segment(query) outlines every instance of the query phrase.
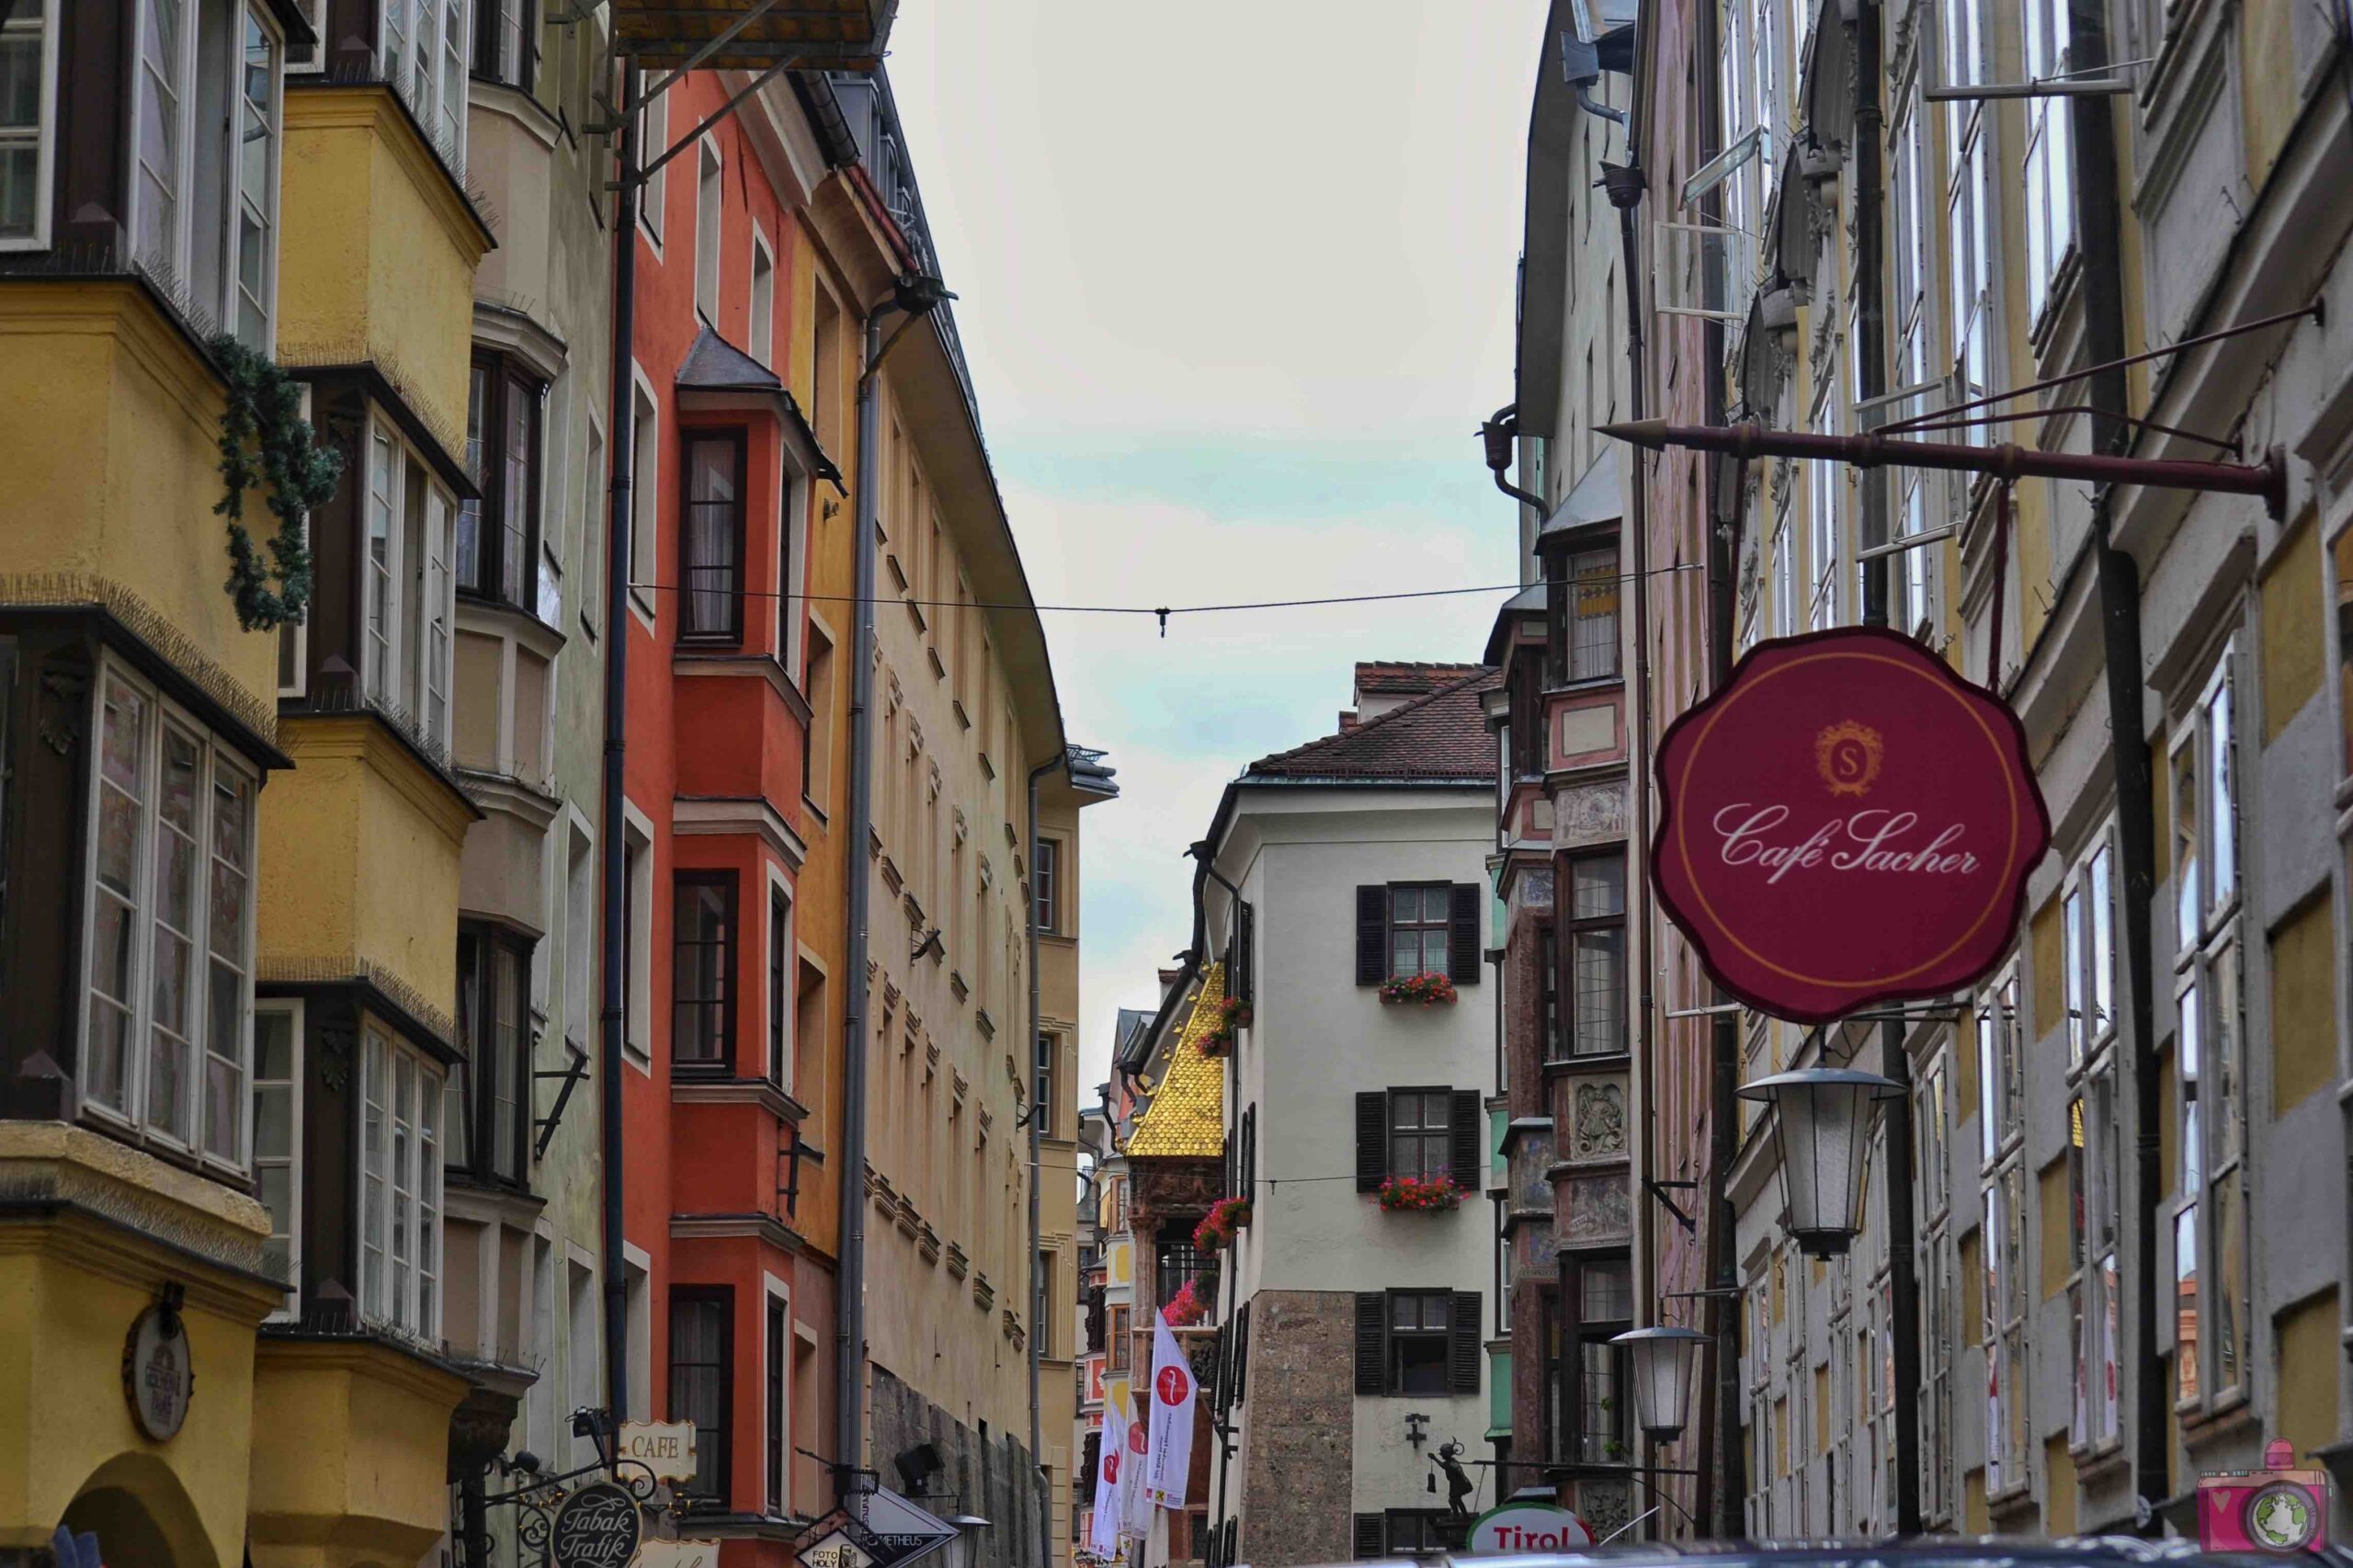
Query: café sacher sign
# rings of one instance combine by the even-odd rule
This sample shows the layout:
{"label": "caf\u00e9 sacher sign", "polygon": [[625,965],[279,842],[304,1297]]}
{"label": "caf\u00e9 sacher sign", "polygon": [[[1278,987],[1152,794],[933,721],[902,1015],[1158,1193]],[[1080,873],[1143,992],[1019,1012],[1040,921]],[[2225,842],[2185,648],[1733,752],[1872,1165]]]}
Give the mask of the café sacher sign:
{"label": "caf\u00e9 sacher sign", "polygon": [[1723,689],[1672,723],[1662,740],[1656,767],[1665,806],[1651,857],[1654,882],[1666,913],[1694,943],[1709,972],[1737,999],[1775,1017],[1808,1023],[1829,1021],[1877,1004],[1944,995],[1982,980],[2006,952],[2022,911],[2027,878],[2050,844],[2050,819],[2027,756],[2024,731],[2008,707],[1912,640],[1880,628],[1848,628],[1761,643],[1743,658]]}

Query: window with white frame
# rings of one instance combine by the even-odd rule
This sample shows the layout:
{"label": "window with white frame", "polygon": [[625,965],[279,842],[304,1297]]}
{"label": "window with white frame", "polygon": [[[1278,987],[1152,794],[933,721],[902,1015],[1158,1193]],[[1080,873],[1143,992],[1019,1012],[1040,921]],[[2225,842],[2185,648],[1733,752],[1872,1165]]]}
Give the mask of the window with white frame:
{"label": "window with white frame", "polygon": [[[668,90],[648,100],[643,96],[649,86],[660,79],[659,74],[639,71],[640,116],[639,122],[641,158],[648,161],[664,153],[668,148]],[[645,175],[640,192],[639,221],[659,252],[665,231],[667,164]]]}
{"label": "window with white frame", "polygon": [[[1839,502],[1846,483],[1844,463],[1816,460],[1806,465],[1807,526],[1811,584],[1807,621],[1810,630],[1820,631],[1838,625],[1841,539]],[[1810,423],[1814,430],[1826,430],[1836,402],[1830,378],[1818,390]]]}
{"label": "window with white frame", "polygon": [[1950,1219],[1950,1131],[1956,1119],[1950,1099],[1949,1051],[1939,1042],[1918,1078],[1914,1116],[1919,1236],[1917,1272],[1922,1328],[1921,1504],[1930,1523],[1949,1519],[1954,1510],[1954,1478],[1958,1466],[1954,1448],[1955,1413],[1951,1346],[1958,1334]]}
{"label": "window with white frame", "polygon": [[2073,1395],[2071,1430],[2074,1446],[2087,1449],[2119,1437],[2118,1385],[2120,1361],[2118,1256],[2120,1203],[2115,1053],[2117,1037],[2114,858],[2110,828],[2104,824],[2066,873],[2061,896],[2069,1085],[2067,1163],[2070,1190],[2069,1312]]}
{"label": "window with white frame", "polygon": [[1787,637],[1794,631],[1795,568],[1794,557],[1795,542],[1785,517],[1775,533],[1773,546],[1771,607],[1772,636]]}
{"label": "window with white frame", "polygon": [[651,623],[656,618],[657,586],[655,564],[657,551],[658,494],[662,481],[661,426],[658,405],[642,372],[635,377],[632,391],[631,464],[633,468],[629,546],[631,603]]}
{"label": "window with white frame", "polygon": [[[2073,246],[2073,207],[2072,97],[2040,95],[2025,99],[2027,147],[2024,167],[2027,226],[2027,283],[2029,319],[2039,322],[2048,302],[2052,283]],[[2071,68],[2070,0],[2024,0],[2025,73],[2031,82],[2064,75]]]}
{"label": "window with white frame", "polygon": [[[283,56],[281,34],[262,0],[241,6],[176,0],[139,0],[132,103],[134,159],[131,225],[135,263],[198,314],[234,331],[247,345],[266,351],[271,347]],[[42,48],[54,48],[43,28]]]}
{"label": "window with white frame", "polygon": [[97,756],[91,784],[81,1091],[85,1107],[161,1144],[242,1170],[246,1166],[246,1098],[251,1056],[255,773],[193,719],[108,659],[102,666],[97,696]]}
{"label": "window with white frame", "polygon": [[698,160],[695,308],[705,323],[715,326],[720,311],[723,188],[722,160],[716,142],[707,136],[699,144]]}
{"label": "window with white frame", "polygon": [[750,273],[749,312],[747,352],[764,367],[773,363],[774,263],[766,237],[755,232]]}
{"label": "window with white frame", "polygon": [[252,1089],[253,1167],[256,1197],[268,1211],[272,1232],[264,1246],[265,1269],[287,1286],[283,1305],[271,1316],[290,1318],[298,1311],[300,1292],[302,1096],[301,1092],[302,1005],[298,999],[258,1002],[255,1009]]}
{"label": "window with white frame", "polygon": [[[1999,299],[1991,237],[1998,205],[1991,178],[1993,125],[1984,99],[1951,100],[1945,105],[1947,242],[1942,251],[1946,260],[1950,366],[1961,403],[1990,393],[1992,368],[1999,330],[1995,318]],[[1948,85],[1982,85],[1990,75],[1991,25],[1990,0],[1945,0],[1941,6],[1944,78]],[[1981,444],[1993,440],[1992,426],[1977,426],[1955,433],[1955,439]]]}
{"label": "window with white frame", "polygon": [[2018,987],[2013,971],[1981,999],[1977,1013],[1981,1131],[1980,1159],[1983,1346],[1987,1363],[1985,1432],[1987,1493],[1996,1496],[2015,1493],[2028,1483],[2029,1415],[2025,1327],[2028,1301],[2024,1256],[2023,1091]]}
{"label": "window with white frame", "polygon": [[48,243],[55,139],[59,0],[18,0],[5,20],[0,20],[0,250],[44,247]]}
{"label": "window with white frame", "polygon": [[[477,12],[472,71],[476,75],[529,91],[532,90],[535,61],[531,40],[538,35],[533,0],[475,0]],[[574,29],[567,24],[563,29],[567,34]]]}
{"label": "window with white frame", "polygon": [[378,11],[378,58],[381,71],[409,107],[417,122],[452,172],[462,177],[465,165],[466,82],[471,28],[466,0],[381,0]]}
{"label": "window with white frame", "polygon": [[2245,1390],[2248,1265],[2244,1161],[2245,1071],[2241,1013],[2242,989],[2233,649],[2226,645],[2187,713],[2177,721],[2170,746],[2177,936],[2174,967],[2182,1169],[2180,1202],[2174,1222],[2177,1336],[2177,1400],[2183,1406],[2210,1407]]}
{"label": "window with white frame", "polygon": [[388,419],[380,414],[369,421],[364,523],[362,657],[364,692],[370,704],[405,725],[428,750],[440,755],[448,746],[455,593],[453,573],[456,508],[454,494]]}
{"label": "window with white frame", "polygon": [[[1897,389],[1922,387],[1928,380],[1934,326],[1929,309],[1930,233],[1934,206],[1927,181],[1926,103],[1920,97],[1915,72],[1897,92],[1900,121],[1892,137],[1893,222],[1889,244],[1895,281],[1887,307],[1894,341],[1893,381]],[[1890,619],[1903,630],[1921,634],[1933,617],[1933,558],[1927,547],[1915,545],[1887,556]],[[1895,488],[1891,527],[1897,540],[1918,535],[1930,529],[1932,484],[1927,472],[1915,465],[1890,470]],[[1915,412],[1917,403],[1897,403],[1894,412]]]}
{"label": "window with white frame", "polygon": [[360,1314],[369,1324],[428,1343],[439,1335],[442,1156],[440,1131],[444,1090],[441,1069],[426,1056],[370,1020],[364,1029],[361,1106],[359,1279]]}

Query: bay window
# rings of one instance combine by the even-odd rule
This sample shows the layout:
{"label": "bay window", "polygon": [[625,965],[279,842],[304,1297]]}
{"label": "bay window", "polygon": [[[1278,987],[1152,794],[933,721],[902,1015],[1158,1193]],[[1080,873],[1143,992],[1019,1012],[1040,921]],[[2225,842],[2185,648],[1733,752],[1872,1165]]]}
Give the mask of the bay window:
{"label": "bay window", "polygon": [[1569,952],[1568,1015],[1564,1038],[1556,1048],[1565,1058],[1608,1054],[1626,1051],[1626,867],[1622,848],[1570,859],[1566,869],[1566,929]]}
{"label": "bay window", "polygon": [[453,173],[463,176],[467,102],[465,61],[469,27],[466,0],[379,0],[378,56],[381,72],[409,107],[420,128]]}
{"label": "bay window", "polygon": [[2211,1408],[2245,1390],[2247,1251],[2244,1156],[2245,1072],[2241,1015],[2240,901],[2232,650],[2227,646],[2175,733],[2170,756],[2174,819],[2177,938],[2174,970],[2180,1112],[2181,1197],[2174,1222],[2177,1343],[2177,1399],[2182,1405]]}
{"label": "bay window", "polygon": [[455,502],[451,492],[387,418],[380,415],[369,421],[364,513],[362,666],[364,688],[369,705],[409,730],[425,748],[438,756],[446,754],[449,739],[454,594],[450,563],[455,545]]}
{"label": "bay window", "polygon": [[459,1042],[466,1059],[451,1070],[448,1125],[448,1165],[480,1180],[519,1186],[527,1181],[531,1122],[532,1028],[526,988],[530,968],[530,944],[508,931],[472,924],[460,929],[458,957]]}
{"label": "bay window", "polygon": [[246,1164],[247,1082],[251,1059],[255,774],[190,717],[108,660],[97,681],[97,766],[91,770],[81,1090],[85,1106],[150,1141],[241,1170]]}
{"label": "bay window", "polygon": [[732,1392],[734,1383],[733,1290],[728,1287],[674,1286],[670,1299],[669,1381],[669,1419],[691,1423],[696,1432],[695,1473],[678,1488],[690,1498],[722,1502],[727,1497],[732,1449]]}
{"label": "bay window", "polygon": [[440,1133],[444,1087],[439,1066],[371,1019],[364,1027],[361,1097],[359,1295],[361,1318],[369,1325],[429,1344],[439,1331],[442,1153]]}
{"label": "bay window", "polygon": [[[260,0],[138,0],[132,94],[131,226],[134,261],[171,295],[182,295],[199,316],[232,330],[247,345],[266,352],[271,347],[283,46],[275,20]],[[27,44],[53,51],[54,40],[17,29],[12,21],[7,35],[11,56]],[[17,123],[17,105],[0,102],[0,127]],[[44,71],[35,90],[46,98],[54,89]],[[8,187],[0,182],[0,217],[5,217]],[[0,129],[0,151],[10,147],[9,132]],[[34,173],[45,154],[36,138]]]}
{"label": "bay window", "polygon": [[1574,1309],[1570,1329],[1576,1350],[1564,1370],[1575,1384],[1563,1400],[1575,1423],[1564,1456],[1572,1461],[1600,1464],[1631,1463],[1631,1379],[1628,1348],[1609,1342],[1632,1327],[1632,1292],[1630,1263],[1624,1258],[1564,1258],[1569,1300]]}
{"label": "bay window", "polygon": [[684,436],[681,472],[684,492],[680,530],[680,593],[685,617],[680,637],[709,642],[734,642],[742,638],[745,528],[745,435],[740,430],[688,432]]}
{"label": "bay window", "polygon": [[1568,554],[1566,567],[1568,587],[1567,680],[1575,681],[1612,676],[1620,674],[1620,591],[1617,540],[1612,537]]}
{"label": "bay window", "polygon": [[2067,1110],[2070,1240],[2068,1292],[2072,1375],[2071,1440],[2077,1449],[2098,1447],[2119,1437],[2118,1387],[2120,1361],[2118,1253],[2120,1211],[2120,1132],[2117,1120],[2117,1028],[2113,852],[2109,828],[2104,824],[2065,877],[2061,896],[2063,981],[2071,1091]]}
{"label": "bay window", "polygon": [[733,1067],[736,979],[737,876],[733,871],[681,871],[675,875],[673,999],[673,1062],[678,1065],[728,1069]]}
{"label": "bay window", "polygon": [[55,149],[59,0],[17,0],[0,26],[0,251],[46,246],[50,229],[51,176]]}
{"label": "bay window", "polygon": [[[2028,304],[2029,319],[2039,323],[2050,299],[2052,283],[2073,247],[2072,97],[2041,96],[2026,98],[2027,146],[2024,173],[2026,197]],[[2025,73],[2031,82],[2065,75],[2071,68],[2070,0],[2024,0]]]}
{"label": "bay window", "polygon": [[538,32],[533,0],[477,0],[472,69],[474,75],[529,91],[532,89],[536,51],[533,43]]}
{"label": "bay window", "polygon": [[459,518],[456,551],[459,590],[536,614],[540,610],[537,568],[540,548],[542,483],[542,419],[546,389],[538,378],[495,354],[476,353],[472,366],[465,459],[482,491],[481,499],[465,503]]}

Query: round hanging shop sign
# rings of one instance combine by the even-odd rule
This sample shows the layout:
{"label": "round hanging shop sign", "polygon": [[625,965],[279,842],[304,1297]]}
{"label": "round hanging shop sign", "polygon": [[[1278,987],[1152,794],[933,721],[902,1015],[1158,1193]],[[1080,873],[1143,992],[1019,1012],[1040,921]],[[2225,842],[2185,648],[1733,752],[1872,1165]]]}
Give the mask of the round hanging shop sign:
{"label": "round hanging shop sign", "polygon": [[637,1552],[641,1535],[641,1517],[637,1501],[626,1487],[608,1482],[597,1482],[584,1486],[570,1495],[556,1513],[548,1548],[555,1568],[625,1568]]}
{"label": "round hanging shop sign", "polygon": [[1693,942],[1711,975],[1739,1000],[1775,1017],[1815,1024],[1877,1004],[1947,994],[1983,979],[2006,952],[2023,906],[2027,877],[2050,844],[2050,823],[2015,713],[1914,641],[1880,628],[1849,628],[1761,643],[1743,659],[1723,689],[1677,720],[1663,736],[1656,767],[1665,806],[1651,856],[1654,882],[1666,913]]}
{"label": "round hanging shop sign", "polygon": [[165,1442],[176,1436],[185,1423],[192,1399],[194,1377],[189,1340],[179,1312],[169,1301],[149,1306],[134,1321],[125,1342],[122,1372],[125,1392],[139,1428],[151,1441]]}

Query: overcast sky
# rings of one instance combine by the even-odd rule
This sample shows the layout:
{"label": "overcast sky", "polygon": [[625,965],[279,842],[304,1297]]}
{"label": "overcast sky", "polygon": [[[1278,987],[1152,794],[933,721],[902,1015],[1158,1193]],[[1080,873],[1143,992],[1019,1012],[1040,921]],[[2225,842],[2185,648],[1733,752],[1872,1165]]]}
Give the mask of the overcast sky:
{"label": "overcast sky", "polygon": [[[1181,605],[1506,583],[1514,577],[1515,513],[1483,469],[1474,427],[1511,393],[1513,303],[1527,118],[1540,51],[1544,0],[909,0],[894,27],[889,69],[1025,568],[1040,602]],[[1086,812],[1082,839],[1082,1095],[1105,1076],[1116,1009],[1156,1004],[1155,972],[1190,937],[1188,843],[1204,834],[1222,787],[1251,759],[1334,729],[1357,659],[1477,659],[1503,594],[1375,605],[1173,618],[1164,642],[1150,617],[1045,616],[1067,733],[1109,753],[1123,795]]]}

